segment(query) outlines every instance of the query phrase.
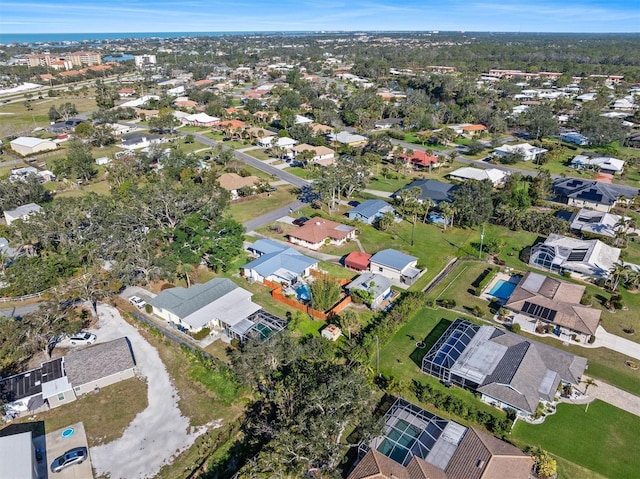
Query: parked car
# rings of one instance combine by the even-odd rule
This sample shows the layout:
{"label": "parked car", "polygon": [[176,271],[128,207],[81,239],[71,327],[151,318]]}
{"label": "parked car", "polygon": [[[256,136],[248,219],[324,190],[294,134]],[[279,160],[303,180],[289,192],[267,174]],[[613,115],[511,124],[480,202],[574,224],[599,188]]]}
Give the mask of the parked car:
{"label": "parked car", "polygon": [[85,332],[79,332],[70,337],[70,341],[71,345],[90,345],[95,343],[97,339],[96,335],[91,333]]}
{"label": "parked car", "polygon": [[303,216],[298,218],[293,221],[293,224],[297,226],[301,226],[305,224],[308,220],[309,218]]}
{"label": "parked car", "polygon": [[147,303],[141,298],[137,296],[133,296],[129,298],[130,303],[137,307],[139,309],[144,309]]}
{"label": "parked car", "polygon": [[65,452],[65,453],[54,460],[51,465],[51,472],[56,473],[60,472],[68,467],[73,465],[80,464],[86,460],[87,456],[87,447],[76,447]]}

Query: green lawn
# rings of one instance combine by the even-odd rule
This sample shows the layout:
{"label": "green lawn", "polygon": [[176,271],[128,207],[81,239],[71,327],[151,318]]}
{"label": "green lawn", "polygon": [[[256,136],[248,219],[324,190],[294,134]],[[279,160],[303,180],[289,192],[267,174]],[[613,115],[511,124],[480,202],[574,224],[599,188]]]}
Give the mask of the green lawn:
{"label": "green lawn", "polygon": [[316,171],[299,167],[288,167],[283,170],[294,175],[306,180],[312,180],[317,178],[318,174]]}
{"label": "green lawn", "polygon": [[[424,383],[428,383],[436,389],[446,390],[448,394],[455,395],[467,403],[492,414],[504,414],[491,406],[480,401],[469,391],[458,387],[446,388],[436,379],[421,372],[420,368],[423,357],[451,323],[461,315],[452,311],[428,308],[424,308],[409,320],[397,333],[388,344],[381,347],[380,352],[380,373],[389,378],[396,378],[406,389],[414,379]],[[421,349],[416,347],[416,342],[425,341],[425,347]],[[435,412],[444,417],[448,416],[442,411],[436,410]],[[403,395],[413,396],[407,391],[402,391]],[[374,358],[372,367],[375,371],[376,366]],[[428,409],[435,410],[427,405],[426,405]],[[457,421],[463,422],[457,417]],[[415,402],[415,398],[410,398]]]}
{"label": "green lawn", "polygon": [[239,222],[242,223],[282,207],[296,200],[296,198],[292,191],[292,187],[284,186],[279,186],[275,192],[272,192],[270,197],[264,198],[256,198],[252,200],[240,203],[230,205],[228,211],[231,216]]}
{"label": "green lawn", "polygon": [[262,161],[268,160],[272,158],[264,151],[265,150],[259,149],[257,150],[251,150],[246,152],[246,154]]}
{"label": "green lawn", "polygon": [[638,478],[640,450],[640,443],[637,439],[637,432],[640,428],[640,418],[601,401],[596,401],[589,405],[588,410],[583,406],[560,404],[555,415],[550,416],[540,425],[532,425],[521,422],[517,423],[512,433],[513,438],[524,444],[538,445],[554,454],[612,479],[633,479]]}

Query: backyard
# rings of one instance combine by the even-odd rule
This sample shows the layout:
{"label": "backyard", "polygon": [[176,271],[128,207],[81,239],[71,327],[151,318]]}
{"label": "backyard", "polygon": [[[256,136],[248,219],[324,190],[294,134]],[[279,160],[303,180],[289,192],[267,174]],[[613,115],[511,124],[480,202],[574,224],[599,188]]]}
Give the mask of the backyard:
{"label": "backyard", "polygon": [[640,428],[640,418],[601,401],[595,401],[587,408],[583,405],[559,404],[556,415],[548,416],[541,425],[534,425],[518,422],[513,429],[512,436],[521,446],[525,444],[537,445],[562,458],[613,479],[633,479],[638,477],[638,458],[640,454],[640,444],[637,439],[637,432]]}

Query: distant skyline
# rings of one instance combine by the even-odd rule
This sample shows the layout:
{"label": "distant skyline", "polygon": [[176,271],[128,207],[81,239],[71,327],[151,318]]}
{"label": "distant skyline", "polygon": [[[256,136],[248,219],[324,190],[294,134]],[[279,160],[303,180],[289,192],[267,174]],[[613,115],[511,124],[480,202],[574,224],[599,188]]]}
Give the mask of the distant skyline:
{"label": "distant skyline", "polygon": [[640,32],[640,5],[638,1],[620,0],[475,0],[336,0],[314,1],[305,0],[269,2],[249,0],[212,1],[208,0],[65,0],[56,2],[36,0],[14,1],[0,0],[0,32],[5,34],[38,33],[183,32],[266,31],[348,31],[361,30],[428,31],[432,30],[449,31],[548,32],[601,33]]}

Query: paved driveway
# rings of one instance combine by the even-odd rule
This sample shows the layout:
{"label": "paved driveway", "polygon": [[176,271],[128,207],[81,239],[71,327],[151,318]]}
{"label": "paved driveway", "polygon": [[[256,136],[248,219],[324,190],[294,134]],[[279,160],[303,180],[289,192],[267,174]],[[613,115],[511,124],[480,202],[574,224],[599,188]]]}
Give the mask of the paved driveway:
{"label": "paved driveway", "polygon": [[135,327],[123,320],[118,310],[108,305],[98,304],[99,321],[96,328],[89,330],[97,335],[99,343],[125,336],[130,340],[137,365],[138,374],[146,378],[148,386],[148,407],[136,416],[124,432],[122,437],[110,443],[92,448],[90,452],[93,465],[98,476],[108,475],[112,479],[130,479],[155,477],[162,466],[171,462],[176,455],[189,448],[198,436],[205,432],[206,427],[192,428],[189,424],[189,420],[182,415],[178,407],[179,396],[163,363],[156,349],[145,340]]}

